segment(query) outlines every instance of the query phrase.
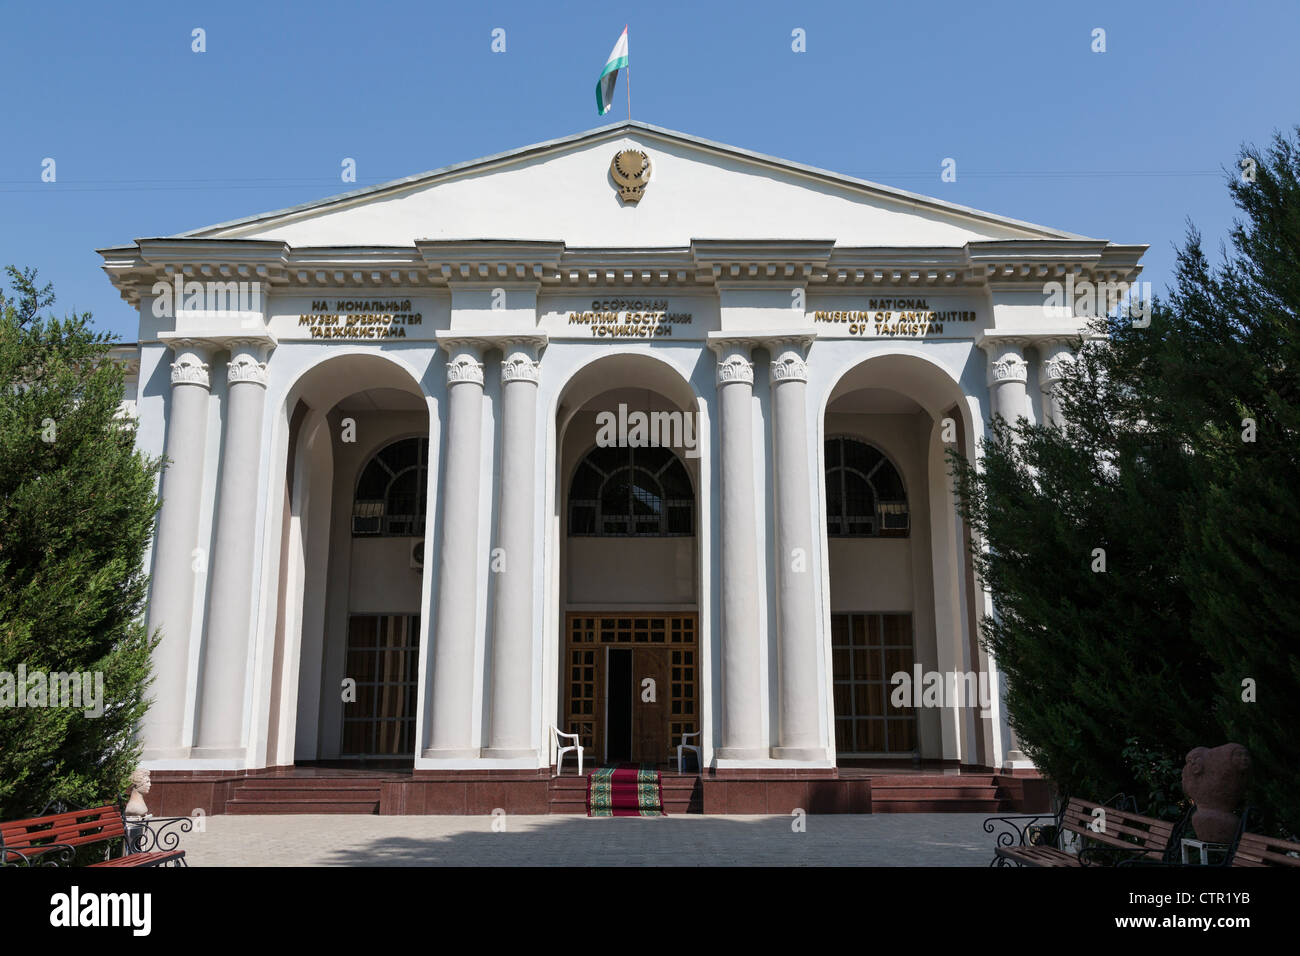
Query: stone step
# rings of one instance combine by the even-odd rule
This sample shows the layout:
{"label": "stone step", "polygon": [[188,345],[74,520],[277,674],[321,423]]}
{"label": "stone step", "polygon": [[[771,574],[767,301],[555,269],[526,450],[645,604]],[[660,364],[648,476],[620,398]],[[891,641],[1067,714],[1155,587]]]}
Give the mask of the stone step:
{"label": "stone step", "polygon": [[871,793],[873,802],[884,801],[917,799],[928,800],[997,800],[1004,797],[995,786],[976,786],[936,788],[920,787],[902,787],[878,788],[873,785]]}
{"label": "stone step", "polygon": [[952,788],[957,789],[968,787],[997,787],[997,782],[992,774],[979,774],[942,776],[936,775],[929,776],[921,775],[897,775],[890,774],[869,777],[873,791],[901,788],[911,788],[920,787],[939,790]]}
{"label": "stone step", "polygon": [[249,778],[236,784],[236,791],[275,791],[288,789],[295,790],[361,791],[371,791],[378,793],[381,784],[372,779],[291,777],[279,778],[264,777],[266,778]]}
{"label": "stone step", "polygon": [[261,788],[251,789],[235,788],[230,802],[290,802],[301,801],[350,803],[351,802],[377,802],[380,798],[380,791],[378,787],[345,789],[341,788],[312,788],[287,787],[283,788]]}
{"label": "stone step", "polygon": [[872,813],[913,813],[976,812],[983,813],[1014,812],[1014,802],[995,799],[919,799],[882,800],[873,793],[872,806]]}
{"label": "stone step", "polygon": [[378,815],[379,799],[369,801],[323,801],[301,800],[290,801],[280,800],[263,801],[257,800],[232,800],[227,802],[224,813],[242,815],[332,814],[347,814]]}

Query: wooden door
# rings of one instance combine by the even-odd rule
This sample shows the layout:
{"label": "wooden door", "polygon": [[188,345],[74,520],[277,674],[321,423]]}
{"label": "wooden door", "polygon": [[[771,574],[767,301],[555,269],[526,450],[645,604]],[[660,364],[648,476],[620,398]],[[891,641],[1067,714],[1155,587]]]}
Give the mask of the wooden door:
{"label": "wooden door", "polygon": [[410,756],[415,750],[414,734],[420,629],[418,615],[350,615],[345,673],[356,681],[356,700],[344,702],[340,755],[346,757],[385,757]]}
{"label": "wooden door", "polygon": [[661,647],[639,647],[634,650],[633,669],[633,762],[656,765],[666,760],[668,748],[668,706],[670,698],[668,675],[668,649]]}
{"label": "wooden door", "polygon": [[[669,747],[677,744],[684,733],[699,730],[697,621],[694,613],[613,612],[571,612],[566,619],[566,636],[560,670],[560,700],[559,729],[579,735],[589,761],[599,762],[605,754],[606,707],[608,698],[608,649],[625,649],[633,655],[631,676],[633,761],[661,764],[669,759]],[[642,701],[642,681],[647,676],[655,681],[655,702]]]}

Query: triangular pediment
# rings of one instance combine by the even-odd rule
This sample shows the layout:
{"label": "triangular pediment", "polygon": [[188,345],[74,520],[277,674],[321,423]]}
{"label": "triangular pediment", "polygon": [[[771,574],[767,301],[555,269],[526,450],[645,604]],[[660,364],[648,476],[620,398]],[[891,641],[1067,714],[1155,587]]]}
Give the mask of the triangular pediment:
{"label": "triangular pediment", "polygon": [[[188,232],[174,238],[275,240],[296,247],[403,247],[424,239],[553,239],[569,247],[683,248],[696,238],[830,240],[840,246],[959,247],[973,241],[1004,240],[1080,239],[1085,238],[639,123],[624,123],[456,165],[291,208]],[[643,150],[652,166],[642,197],[636,204],[623,200],[611,171],[611,159],[621,150]]]}

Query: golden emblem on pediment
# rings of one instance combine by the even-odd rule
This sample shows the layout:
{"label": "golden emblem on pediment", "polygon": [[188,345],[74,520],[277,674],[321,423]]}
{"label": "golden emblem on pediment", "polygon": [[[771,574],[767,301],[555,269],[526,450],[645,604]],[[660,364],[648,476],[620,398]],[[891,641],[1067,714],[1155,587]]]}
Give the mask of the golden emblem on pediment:
{"label": "golden emblem on pediment", "polygon": [[627,203],[636,204],[640,199],[649,180],[651,172],[651,164],[647,154],[639,150],[624,150],[615,154],[610,165],[610,174],[619,189],[620,197]]}

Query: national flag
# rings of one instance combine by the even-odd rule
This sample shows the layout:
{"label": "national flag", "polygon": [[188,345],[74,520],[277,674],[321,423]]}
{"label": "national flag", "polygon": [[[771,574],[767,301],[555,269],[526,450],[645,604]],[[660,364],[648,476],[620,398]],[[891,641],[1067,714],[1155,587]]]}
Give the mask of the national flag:
{"label": "national flag", "polygon": [[629,64],[628,49],[628,32],[626,26],[610,54],[597,83],[596,92],[598,115],[605,115],[610,109],[618,70],[627,68]]}

